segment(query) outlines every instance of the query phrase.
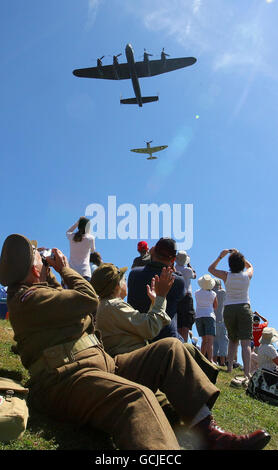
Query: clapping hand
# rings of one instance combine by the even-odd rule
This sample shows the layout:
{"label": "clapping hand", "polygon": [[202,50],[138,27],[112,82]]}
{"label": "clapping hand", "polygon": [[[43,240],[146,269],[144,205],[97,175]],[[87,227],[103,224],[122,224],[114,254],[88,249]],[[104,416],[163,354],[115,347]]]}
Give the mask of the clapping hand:
{"label": "clapping hand", "polygon": [[[155,283],[155,277],[153,277],[151,281],[151,285],[147,285],[147,294],[153,305],[153,302],[154,304],[156,298]],[[157,275],[156,277],[158,277]]]}
{"label": "clapping hand", "polygon": [[160,275],[161,276],[155,275],[151,282],[151,286],[147,285],[147,294],[151,301],[154,302],[156,298],[156,296],[166,297],[173,284],[175,279],[173,275],[173,271],[171,267],[165,268],[167,267],[164,267]]}

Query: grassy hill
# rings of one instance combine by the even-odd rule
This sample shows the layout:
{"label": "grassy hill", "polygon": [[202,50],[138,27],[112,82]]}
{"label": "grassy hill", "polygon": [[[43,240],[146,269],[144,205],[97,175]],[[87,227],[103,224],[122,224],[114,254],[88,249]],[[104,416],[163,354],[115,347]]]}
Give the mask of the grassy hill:
{"label": "grassy hill", "polygon": [[[214,418],[222,428],[239,434],[250,432],[256,429],[264,428],[271,434],[272,438],[265,450],[278,450],[278,408],[248,397],[243,389],[235,389],[230,387],[231,375],[227,374],[224,370],[220,370],[218,377],[217,384],[221,391],[220,396],[215,405],[213,411]],[[110,450],[114,448],[111,438],[98,430],[76,429],[69,425],[53,421],[31,409],[26,432],[19,440],[6,444],[0,443],[0,450]],[[19,356],[11,352],[11,347],[14,343],[12,330],[10,324],[7,320],[0,320],[0,375],[18,380],[25,384],[28,379],[28,373],[22,366]],[[236,368],[232,375],[239,375],[240,371]]]}

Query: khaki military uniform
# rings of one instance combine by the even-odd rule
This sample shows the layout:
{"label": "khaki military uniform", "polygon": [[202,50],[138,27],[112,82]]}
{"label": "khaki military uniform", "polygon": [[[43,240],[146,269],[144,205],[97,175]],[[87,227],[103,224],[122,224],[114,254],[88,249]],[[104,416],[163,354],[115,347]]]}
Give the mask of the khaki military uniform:
{"label": "khaki military uniform", "polygon": [[132,351],[146,345],[148,340],[153,339],[160,331],[165,326],[170,324],[171,320],[165,311],[167,303],[166,298],[157,296],[155,301],[147,313],[141,313],[120,298],[106,299],[101,299],[97,310],[96,319],[96,328],[101,331],[102,340],[106,351],[112,356]]}
{"label": "khaki military uniform", "polygon": [[[162,328],[171,322],[171,318],[166,313],[167,300],[163,297],[157,296],[154,304],[150,306],[149,312],[143,314],[137,310],[120,298],[106,299],[101,299],[97,309],[95,327],[100,331],[104,347],[106,352],[113,357],[116,355],[133,351],[147,345],[148,341],[157,336]],[[208,377],[212,383],[216,383],[217,376],[219,371],[196,347],[188,343],[183,343],[184,346],[195,360]],[[161,393],[158,398],[161,405],[165,404],[166,402]]]}
{"label": "khaki military uniform", "polygon": [[65,420],[76,424],[90,424],[112,435],[115,443],[121,449],[148,449],[153,450],[180,449],[170,425],[156,399],[154,393],[158,388],[165,393],[179,414],[186,422],[190,422],[204,404],[212,407],[219,393],[218,389],[212,384],[180,341],[174,338],[166,338],[132,352],[118,355],[113,358],[106,353],[94,334],[92,318],[99,302],[92,286],[73,270],[65,267],[60,274],[69,289],[63,289],[52,275],[46,283],[35,284],[31,286],[21,285],[8,289],[8,304],[11,320],[23,365],[30,371],[30,396],[34,405],[57,419]]}

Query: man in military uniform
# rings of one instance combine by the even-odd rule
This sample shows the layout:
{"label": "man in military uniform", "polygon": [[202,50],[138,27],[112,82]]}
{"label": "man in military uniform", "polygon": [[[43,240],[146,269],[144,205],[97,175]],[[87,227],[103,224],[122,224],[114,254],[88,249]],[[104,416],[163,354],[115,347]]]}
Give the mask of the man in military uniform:
{"label": "man in military uniform", "polygon": [[[90,424],[112,435],[118,448],[129,450],[178,450],[179,446],[172,429],[153,393],[159,388],[164,392],[177,411],[182,420],[203,438],[204,447],[208,449],[261,449],[270,441],[270,435],[260,430],[244,436],[239,436],[219,430],[208,412],[218,397],[219,391],[209,380],[178,339],[166,338],[132,352],[111,358],[104,350],[93,329],[92,317],[98,305],[98,299],[93,287],[69,266],[66,257],[57,249],[52,249],[53,257],[42,259],[34,243],[21,235],[13,234],[6,239],[3,245],[0,262],[0,283],[8,287],[8,303],[10,318],[22,363],[30,372],[30,397],[34,405],[54,417],[80,424]],[[51,265],[60,275],[69,289],[63,289],[45,264]],[[121,277],[123,270],[118,270],[107,282],[116,285]]]}

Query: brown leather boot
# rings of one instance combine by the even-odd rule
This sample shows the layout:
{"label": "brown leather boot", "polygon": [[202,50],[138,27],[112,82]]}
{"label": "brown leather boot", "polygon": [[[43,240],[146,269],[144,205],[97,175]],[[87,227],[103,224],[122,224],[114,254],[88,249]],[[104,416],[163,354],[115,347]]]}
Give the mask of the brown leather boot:
{"label": "brown leather boot", "polygon": [[271,438],[271,437],[265,430],[258,430],[252,433],[244,435],[237,435],[223,430],[217,425],[212,416],[208,416],[191,429],[192,431],[198,435],[202,442],[202,448],[209,450],[261,450],[267,445]]}

